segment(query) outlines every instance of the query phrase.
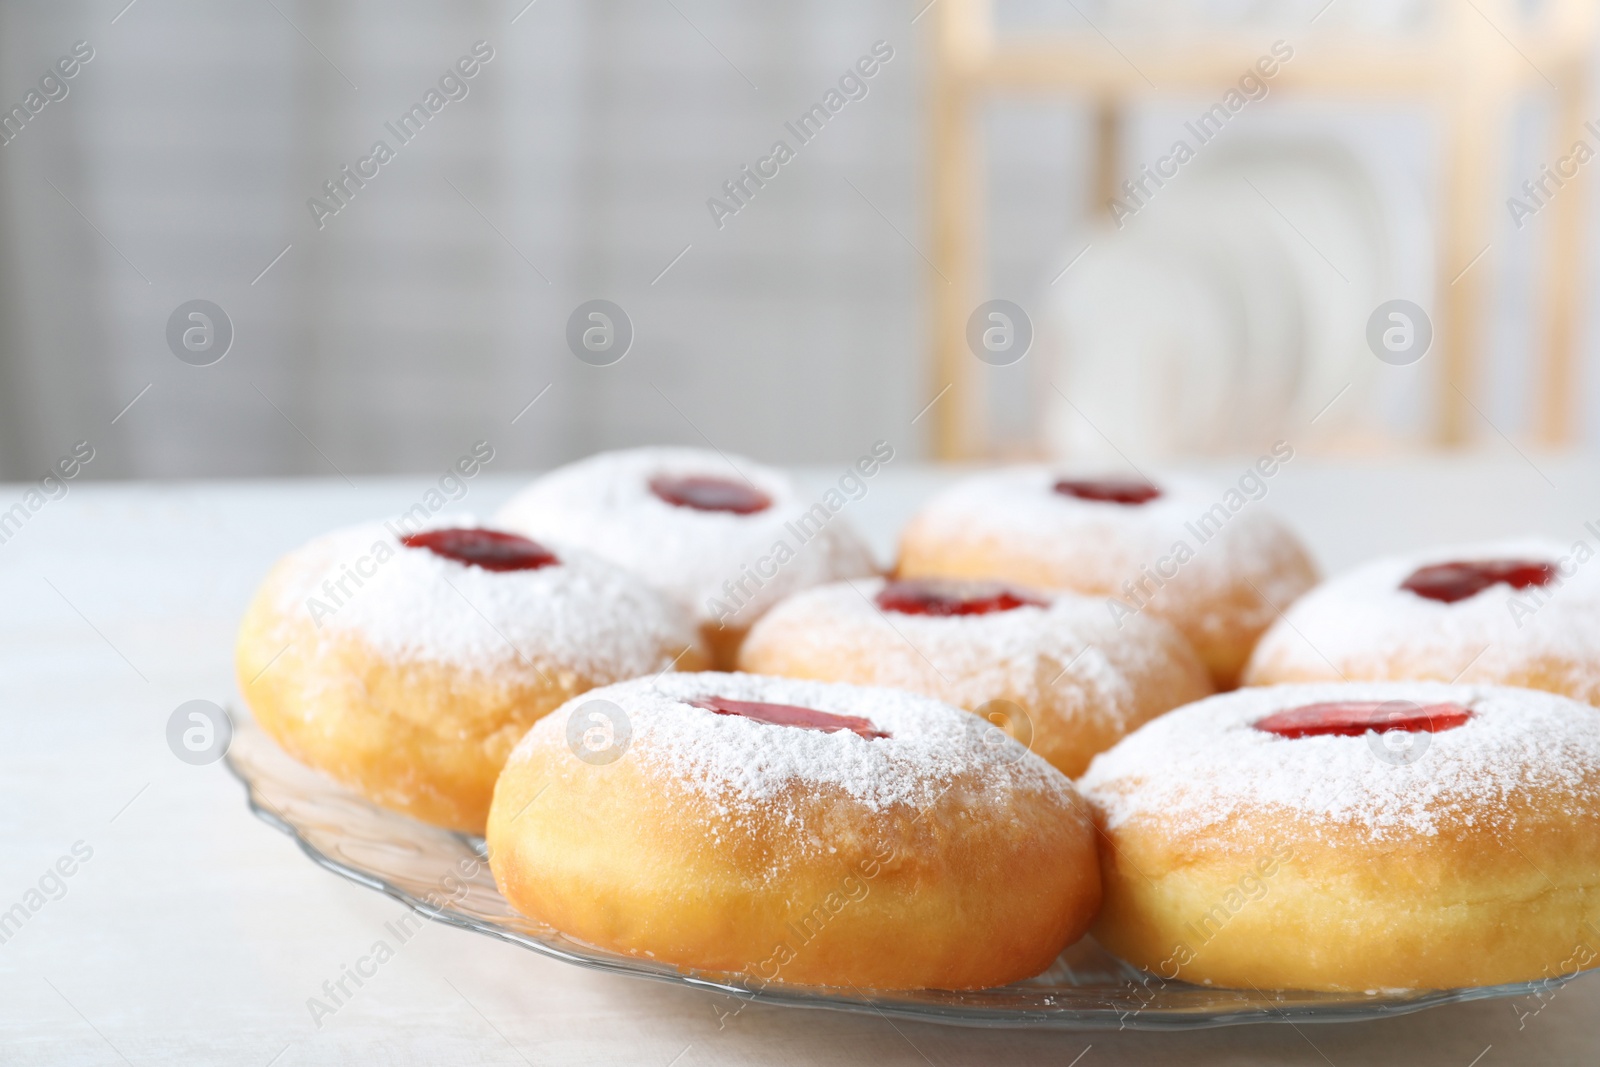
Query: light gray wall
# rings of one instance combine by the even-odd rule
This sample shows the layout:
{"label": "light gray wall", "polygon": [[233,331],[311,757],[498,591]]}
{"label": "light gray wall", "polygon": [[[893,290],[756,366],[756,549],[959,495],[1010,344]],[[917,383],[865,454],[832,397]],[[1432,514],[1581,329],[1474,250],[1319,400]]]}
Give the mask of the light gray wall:
{"label": "light gray wall", "polygon": [[[82,438],[98,449],[88,477],[367,473],[441,468],[480,437],[494,441],[504,466],[550,466],[600,448],[646,442],[706,443],[780,462],[836,461],[885,436],[916,457],[932,420],[909,422],[939,387],[926,377],[925,18],[913,25],[921,0],[827,0],[757,7],[728,0],[552,0],[439,4],[271,0],[98,0],[91,2],[0,4],[0,106],[10,107],[74,40],[90,40],[97,57],[0,154],[0,478],[32,478]],[[1037,299],[1082,224],[1088,195],[1084,109],[1039,97],[998,104],[987,114],[991,296]],[[305,203],[480,38],[496,50],[463,101],[450,104],[320,231]],[[896,56],[737,216],[715,227],[705,200],[779,138],[795,143],[782,124],[816,102],[880,39]],[[1528,339],[1527,239],[1500,260],[1487,407],[1513,433]],[[593,296],[620,302],[638,331],[632,352],[612,368],[582,365],[563,343],[568,313]],[[220,303],[237,331],[231,353],[211,368],[182,365],[165,345],[167,316],[193,297]],[[1038,384],[1028,363],[990,369],[997,438],[1014,450],[1034,440]],[[1378,126],[1370,153],[1399,137],[1404,159],[1425,159],[1411,127]],[[1426,198],[1427,166],[1406,164],[1384,178]],[[1507,161],[1508,177],[1533,172],[1546,153],[1526,135],[1527,161]],[[1018,4],[1008,18],[1036,18],[1047,4]],[[1589,376],[1586,410],[1600,405],[1600,386]],[[510,419],[547,385],[550,391],[513,425]]]}
{"label": "light gray wall", "polygon": [[[0,16],[0,98],[8,102],[77,39],[89,39],[97,57],[0,155],[5,227],[0,476],[24,477],[84,436],[101,446],[90,474],[184,475],[363,472],[442,466],[478,438],[491,438],[507,464],[547,465],[609,445],[654,441],[704,442],[790,462],[853,455],[879,435],[904,441],[920,392],[922,259],[895,230],[925,245],[918,178],[920,63],[910,11],[886,2],[777,7],[758,13],[732,2],[540,0],[512,23],[521,5],[142,0],[110,24],[120,4],[7,4]],[[319,232],[304,202],[345,163],[354,163],[395,118],[480,38],[496,50],[462,101],[450,104]],[[705,200],[787,134],[782,123],[818,101],[876,40],[890,41],[895,58],[736,216],[715,227]],[[567,314],[592,296],[617,300],[633,319],[638,337],[626,359],[607,369],[580,364],[563,343]],[[222,305],[237,329],[232,351],[213,367],[186,367],[165,348],[165,321],[179,303],[200,296]],[[552,388],[514,427],[509,420],[547,384]],[[148,384],[152,387],[114,427],[109,420]],[[288,244],[291,250],[258,282],[251,281]]]}

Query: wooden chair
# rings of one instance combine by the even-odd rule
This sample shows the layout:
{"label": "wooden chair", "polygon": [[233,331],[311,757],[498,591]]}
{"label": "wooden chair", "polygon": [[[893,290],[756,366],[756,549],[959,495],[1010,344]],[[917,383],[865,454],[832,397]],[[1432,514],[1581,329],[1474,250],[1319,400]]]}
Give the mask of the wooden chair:
{"label": "wooden chair", "polygon": [[[1273,78],[1273,93],[1358,95],[1414,101],[1438,117],[1442,151],[1434,301],[1435,351],[1428,356],[1441,362],[1433,439],[1442,446],[1462,445],[1479,432],[1473,405],[1497,216],[1514,190],[1501,187],[1513,94],[1530,88],[1550,91],[1558,103],[1548,156],[1527,167],[1531,178],[1583,138],[1600,147],[1584,130],[1588,60],[1599,6],[1594,0],[1546,0],[1533,20],[1517,12],[1515,0],[1436,0],[1427,28],[1417,33],[1383,35],[1268,28],[1196,38],[1114,36],[1116,47],[1095,28],[1007,37],[996,32],[990,0],[940,0],[928,13],[934,24],[931,87],[932,322],[934,387],[955,386],[934,409],[935,456],[947,460],[980,458],[988,453],[983,380],[965,341],[966,320],[982,293],[982,141],[977,128],[981,103],[1000,94],[1070,94],[1093,101],[1097,122],[1095,209],[1103,210],[1124,175],[1118,173],[1120,129],[1128,103],[1161,91],[1223,92],[1256,62],[1275,36],[1292,38],[1296,57]],[[1543,349],[1530,372],[1535,374],[1533,423],[1539,443],[1556,448],[1573,440],[1583,187],[1571,182],[1545,207],[1542,288]]]}

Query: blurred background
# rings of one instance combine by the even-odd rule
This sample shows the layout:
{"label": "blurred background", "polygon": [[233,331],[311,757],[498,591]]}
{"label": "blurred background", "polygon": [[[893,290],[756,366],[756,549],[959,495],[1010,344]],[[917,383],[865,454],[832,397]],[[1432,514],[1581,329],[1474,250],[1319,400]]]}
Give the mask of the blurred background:
{"label": "blurred background", "polygon": [[[1600,442],[1588,163],[1599,147],[1593,0],[832,0],[764,7],[719,0],[518,0],[443,4],[261,0],[15,1],[0,9],[0,480],[34,480],[83,440],[95,448],[85,478],[340,475],[442,469],[479,439],[493,442],[500,468],[550,466],[605,448],[652,442],[707,444],[786,464],[848,459],[883,437],[911,458],[964,460],[1048,456],[1092,462],[1244,453],[1283,438],[1310,452],[1583,449]],[[595,358],[568,325],[596,298],[622,309],[626,353]]]}

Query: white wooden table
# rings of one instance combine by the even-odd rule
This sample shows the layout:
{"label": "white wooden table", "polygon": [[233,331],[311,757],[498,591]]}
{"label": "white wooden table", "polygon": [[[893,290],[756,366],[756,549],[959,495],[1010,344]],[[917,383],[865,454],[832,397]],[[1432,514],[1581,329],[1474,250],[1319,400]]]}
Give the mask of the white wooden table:
{"label": "white wooden table", "polygon": [[[336,1015],[315,1027],[306,1001],[372,945],[401,906],[316,868],[286,837],[248,814],[241,788],[221,765],[189,767],[168,751],[163,728],[177,704],[199,697],[236,705],[230,658],[234,626],[256,581],[277,555],[334,525],[395,513],[419,497],[427,478],[177,485],[75,485],[0,548],[0,911],[40,903],[0,946],[0,1062],[36,1064],[503,1064],[937,1064],[1072,1064],[1093,1067],[1112,1063],[1411,1065],[1592,1064],[1600,1060],[1600,978],[1583,977],[1547,1000],[1456,1005],[1384,1022],[1311,1026],[1262,1025],[1176,1034],[983,1031],[898,1023],[868,1016],[751,1006],[723,1020],[731,1005],[705,993],[590,972],[455,929],[427,923]],[[1273,480],[1267,504],[1295,522],[1326,568],[1339,569],[1374,553],[1445,541],[1537,531],[1572,540],[1600,513],[1600,463],[1534,457],[1538,470],[1511,452],[1470,461],[1323,463],[1298,458]],[[890,467],[849,511],[886,557],[896,527],[945,472]],[[487,515],[520,478],[484,475],[463,504]],[[80,841],[93,855],[59,883],[45,875]],[[0,485],[0,511],[20,497],[24,487]],[[838,473],[822,467],[804,474],[819,486]],[[1207,471],[1232,480],[1243,461]],[[43,879],[53,895],[27,896]]]}

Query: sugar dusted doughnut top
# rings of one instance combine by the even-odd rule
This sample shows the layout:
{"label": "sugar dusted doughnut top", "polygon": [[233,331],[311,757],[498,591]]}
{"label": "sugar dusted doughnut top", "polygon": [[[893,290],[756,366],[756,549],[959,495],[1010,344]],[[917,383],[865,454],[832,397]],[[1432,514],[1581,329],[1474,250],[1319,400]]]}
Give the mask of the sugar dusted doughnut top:
{"label": "sugar dusted doughnut top", "polygon": [[[789,788],[835,788],[871,811],[928,807],[957,780],[974,792],[1049,794],[1071,804],[1077,801],[1068,779],[984,720],[935,700],[896,689],[807,681],[739,673],[699,672],[636,679],[586,692],[537,724],[513,752],[511,764],[527,758],[536,746],[566,746],[567,716],[588,701],[605,700],[623,709],[631,736],[625,757],[686,786],[720,812],[750,811],[779,801]],[[885,737],[865,737],[849,727],[829,730],[773,724],[696,705],[710,698],[791,706],[866,722]]]}
{"label": "sugar dusted doughnut top", "polygon": [[[1600,561],[1578,562],[1571,547],[1545,539],[1523,539],[1445,547],[1376,560],[1337,576],[1310,591],[1261,639],[1246,678],[1275,679],[1324,676],[1336,669],[1353,677],[1373,677],[1395,672],[1431,674],[1470,682],[1525,677],[1531,664],[1568,694],[1600,694]],[[1439,568],[1447,563],[1500,563],[1501,581],[1491,572],[1470,582]],[[1556,573],[1542,586],[1526,564],[1552,563]],[[1433,595],[1425,595],[1404,587],[1410,582]]]}
{"label": "sugar dusted doughnut top", "polygon": [[920,534],[937,529],[939,538],[956,546],[1007,546],[1015,554],[1048,562],[1055,573],[1083,578],[1097,575],[1101,589],[1120,595],[1120,584],[1173,553],[1175,542],[1186,542],[1195,557],[1181,568],[1182,582],[1196,593],[1229,586],[1247,574],[1273,604],[1285,604],[1300,592],[1298,572],[1287,573],[1276,565],[1286,545],[1296,544],[1284,525],[1266,510],[1265,502],[1248,498],[1235,487],[1180,477],[1162,477],[1152,484],[1138,479],[1076,478],[1047,466],[1021,466],[994,470],[959,481],[930,500],[913,521]]}
{"label": "sugar dusted doughnut top", "polygon": [[[598,454],[543,475],[507,503],[497,517],[500,524],[531,536],[583,547],[634,572],[677,599],[699,619],[715,618],[707,602],[715,598],[739,609],[729,620],[742,627],[791,592],[825,581],[874,573],[871,554],[843,516],[821,506],[827,522],[814,510],[822,501],[803,496],[785,474],[741,457],[693,448],[651,447]],[[725,583],[745,580],[742,606],[732,601]],[[794,558],[775,561],[774,548],[781,540]]]}
{"label": "sugar dusted doughnut top", "polygon": [[[587,553],[544,541],[529,549],[522,539],[462,549],[459,538],[443,540],[431,536],[444,530],[477,528],[472,518],[457,516],[414,539],[437,545],[408,547],[387,523],[347,527],[314,540],[284,559],[273,575],[282,624],[306,624],[319,640],[341,640],[356,635],[378,654],[392,659],[435,662],[473,670],[534,663],[545,669],[575,670],[588,677],[614,677],[665,669],[662,647],[695,645],[696,636],[689,618],[674,604],[625,571]],[[476,555],[480,563],[464,562],[448,553]]]}
{"label": "sugar dusted doughnut top", "polygon": [[[1350,830],[1371,841],[1449,835],[1469,826],[1491,832],[1509,818],[1508,803],[1536,794],[1546,810],[1593,812],[1600,803],[1600,710],[1554,694],[1506,687],[1394,682],[1275,686],[1242,689],[1202,700],[1151,721],[1096,758],[1077,785],[1113,829],[1129,822],[1161,825],[1166,833],[1199,839],[1211,835],[1237,835],[1267,828],[1320,837],[1320,828]],[[1433,716],[1435,731],[1411,734],[1414,751],[1401,760],[1378,732],[1287,737],[1255,726],[1272,715],[1313,704],[1391,704],[1400,713],[1422,709]]]}
{"label": "sugar dusted doughnut top", "polygon": [[[995,693],[1024,694],[1037,701],[1074,683],[1091,696],[1081,713],[1123,730],[1137,703],[1130,674],[1147,676],[1162,669],[1177,638],[1156,632],[1168,626],[1150,616],[1132,616],[1116,625],[1101,599],[1069,593],[1030,590],[1001,583],[929,580],[899,582],[870,579],[828,584],[797,594],[766,617],[749,640],[760,643],[782,642],[789,659],[822,662],[837,649],[880,649],[887,634],[893,652],[873,658],[877,682],[921,690],[940,681],[945,696],[974,705]],[[985,612],[940,614],[895,610],[896,594],[908,588],[959,591],[1003,605]]]}

